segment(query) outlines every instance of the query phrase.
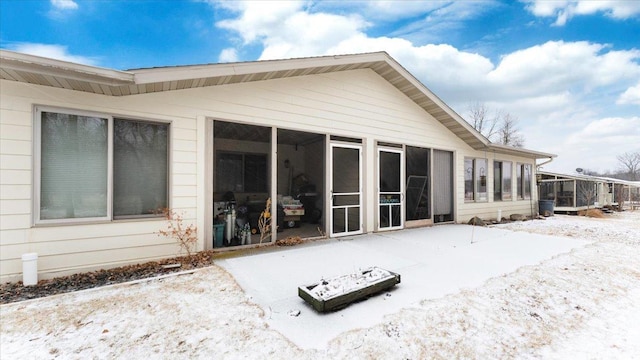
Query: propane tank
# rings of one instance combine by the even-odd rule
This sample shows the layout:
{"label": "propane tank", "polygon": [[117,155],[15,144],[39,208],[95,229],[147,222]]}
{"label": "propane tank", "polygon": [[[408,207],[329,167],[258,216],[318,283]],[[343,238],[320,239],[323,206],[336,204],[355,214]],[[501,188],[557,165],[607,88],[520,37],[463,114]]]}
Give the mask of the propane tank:
{"label": "propane tank", "polygon": [[235,208],[232,208],[231,211],[231,239],[235,238],[236,236],[236,212]]}
{"label": "propane tank", "polygon": [[225,238],[227,242],[228,243],[232,243],[231,242],[235,236],[236,213],[234,208],[230,208],[232,209],[227,209],[227,210],[225,218]]}

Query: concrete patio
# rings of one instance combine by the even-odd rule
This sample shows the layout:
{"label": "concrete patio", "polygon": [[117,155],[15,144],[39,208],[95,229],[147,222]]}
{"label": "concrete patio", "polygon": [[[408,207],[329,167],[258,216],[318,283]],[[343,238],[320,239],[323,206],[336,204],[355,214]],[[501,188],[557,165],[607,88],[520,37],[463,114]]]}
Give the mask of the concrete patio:
{"label": "concrete patio", "polygon": [[[474,227],[465,225],[443,225],[432,227],[363,235],[352,237],[312,242],[276,251],[220,260],[216,262],[232,274],[249,297],[264,310],[267,323],[302,348],[324,348],[329,341],[345,331],[372,326],[383,321],[385,315],[395,313],[404,308],[419,306],[422,300],[435,299],[460,290],[480,286],[488,279],[512,272],[523,266],[536,264],[544,260],[587,244],[586,240],[532,234],[491,228]],[[371,266],[378,266],[401,274],[402,282],[393,289],[335,312],[324,314],[317,313],[297,295],[297,286],[318,282],[322,278],[328,278],[353,272]],[[290,312],[300,310],[300,315],[294,317]]]}

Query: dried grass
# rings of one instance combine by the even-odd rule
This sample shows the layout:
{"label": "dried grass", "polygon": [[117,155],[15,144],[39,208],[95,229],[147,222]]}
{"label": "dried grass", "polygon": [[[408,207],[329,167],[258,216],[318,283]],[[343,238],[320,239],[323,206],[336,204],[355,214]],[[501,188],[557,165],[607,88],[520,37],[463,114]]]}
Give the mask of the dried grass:
{"label": "dried grass", "polygon": [[595,218],[606,218],[605,214],[599,209],[590,209],[588,210],[583,210],[578,212],[578,215],[583,216]]}
{"label": "dried grass", "polygon": [[303,241],[301,237],[297,236],[290,236],[285,239],[277,240],[276,243],[277,246],[294,246],[303,243]]}

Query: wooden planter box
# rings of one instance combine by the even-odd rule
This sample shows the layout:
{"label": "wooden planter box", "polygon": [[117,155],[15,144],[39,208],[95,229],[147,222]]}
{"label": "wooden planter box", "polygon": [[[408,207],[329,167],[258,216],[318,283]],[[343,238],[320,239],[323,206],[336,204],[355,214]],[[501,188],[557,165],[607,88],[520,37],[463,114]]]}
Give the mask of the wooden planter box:
{"label": "wooden planter box", "polygon": [[401,282],[400,275],[396,273],[376,267],[372,267],[355,273],[341,276],[326,280],[322,280],[317,283],[298,287],[298,295],[313,307],[317,312],[327,312],[343,308],[353,302],[364,299],[370,296],[390,288]]}

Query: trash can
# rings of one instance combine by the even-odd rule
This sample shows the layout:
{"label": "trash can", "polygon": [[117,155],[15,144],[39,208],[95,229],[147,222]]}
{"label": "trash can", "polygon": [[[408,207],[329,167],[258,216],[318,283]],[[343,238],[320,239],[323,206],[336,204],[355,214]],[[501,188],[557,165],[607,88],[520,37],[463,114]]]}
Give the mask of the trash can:
{"label": "trash can", "polygon": [[554,201],[552,200],[539,200],[539,214],[545,216],[553,216],[554,212]]}
{"label": "trash can", "polygon": [[23,267],[23,285],[25,286],[36,285],[38,281],[37,261],[38,257],[38,253],[26,253],[21,256]]}
{"label": "trash can", "polygon": [[214,248],[219,248],[223,247],[223,238],[225,223],[219,223],[213,225],[214,229]]}

